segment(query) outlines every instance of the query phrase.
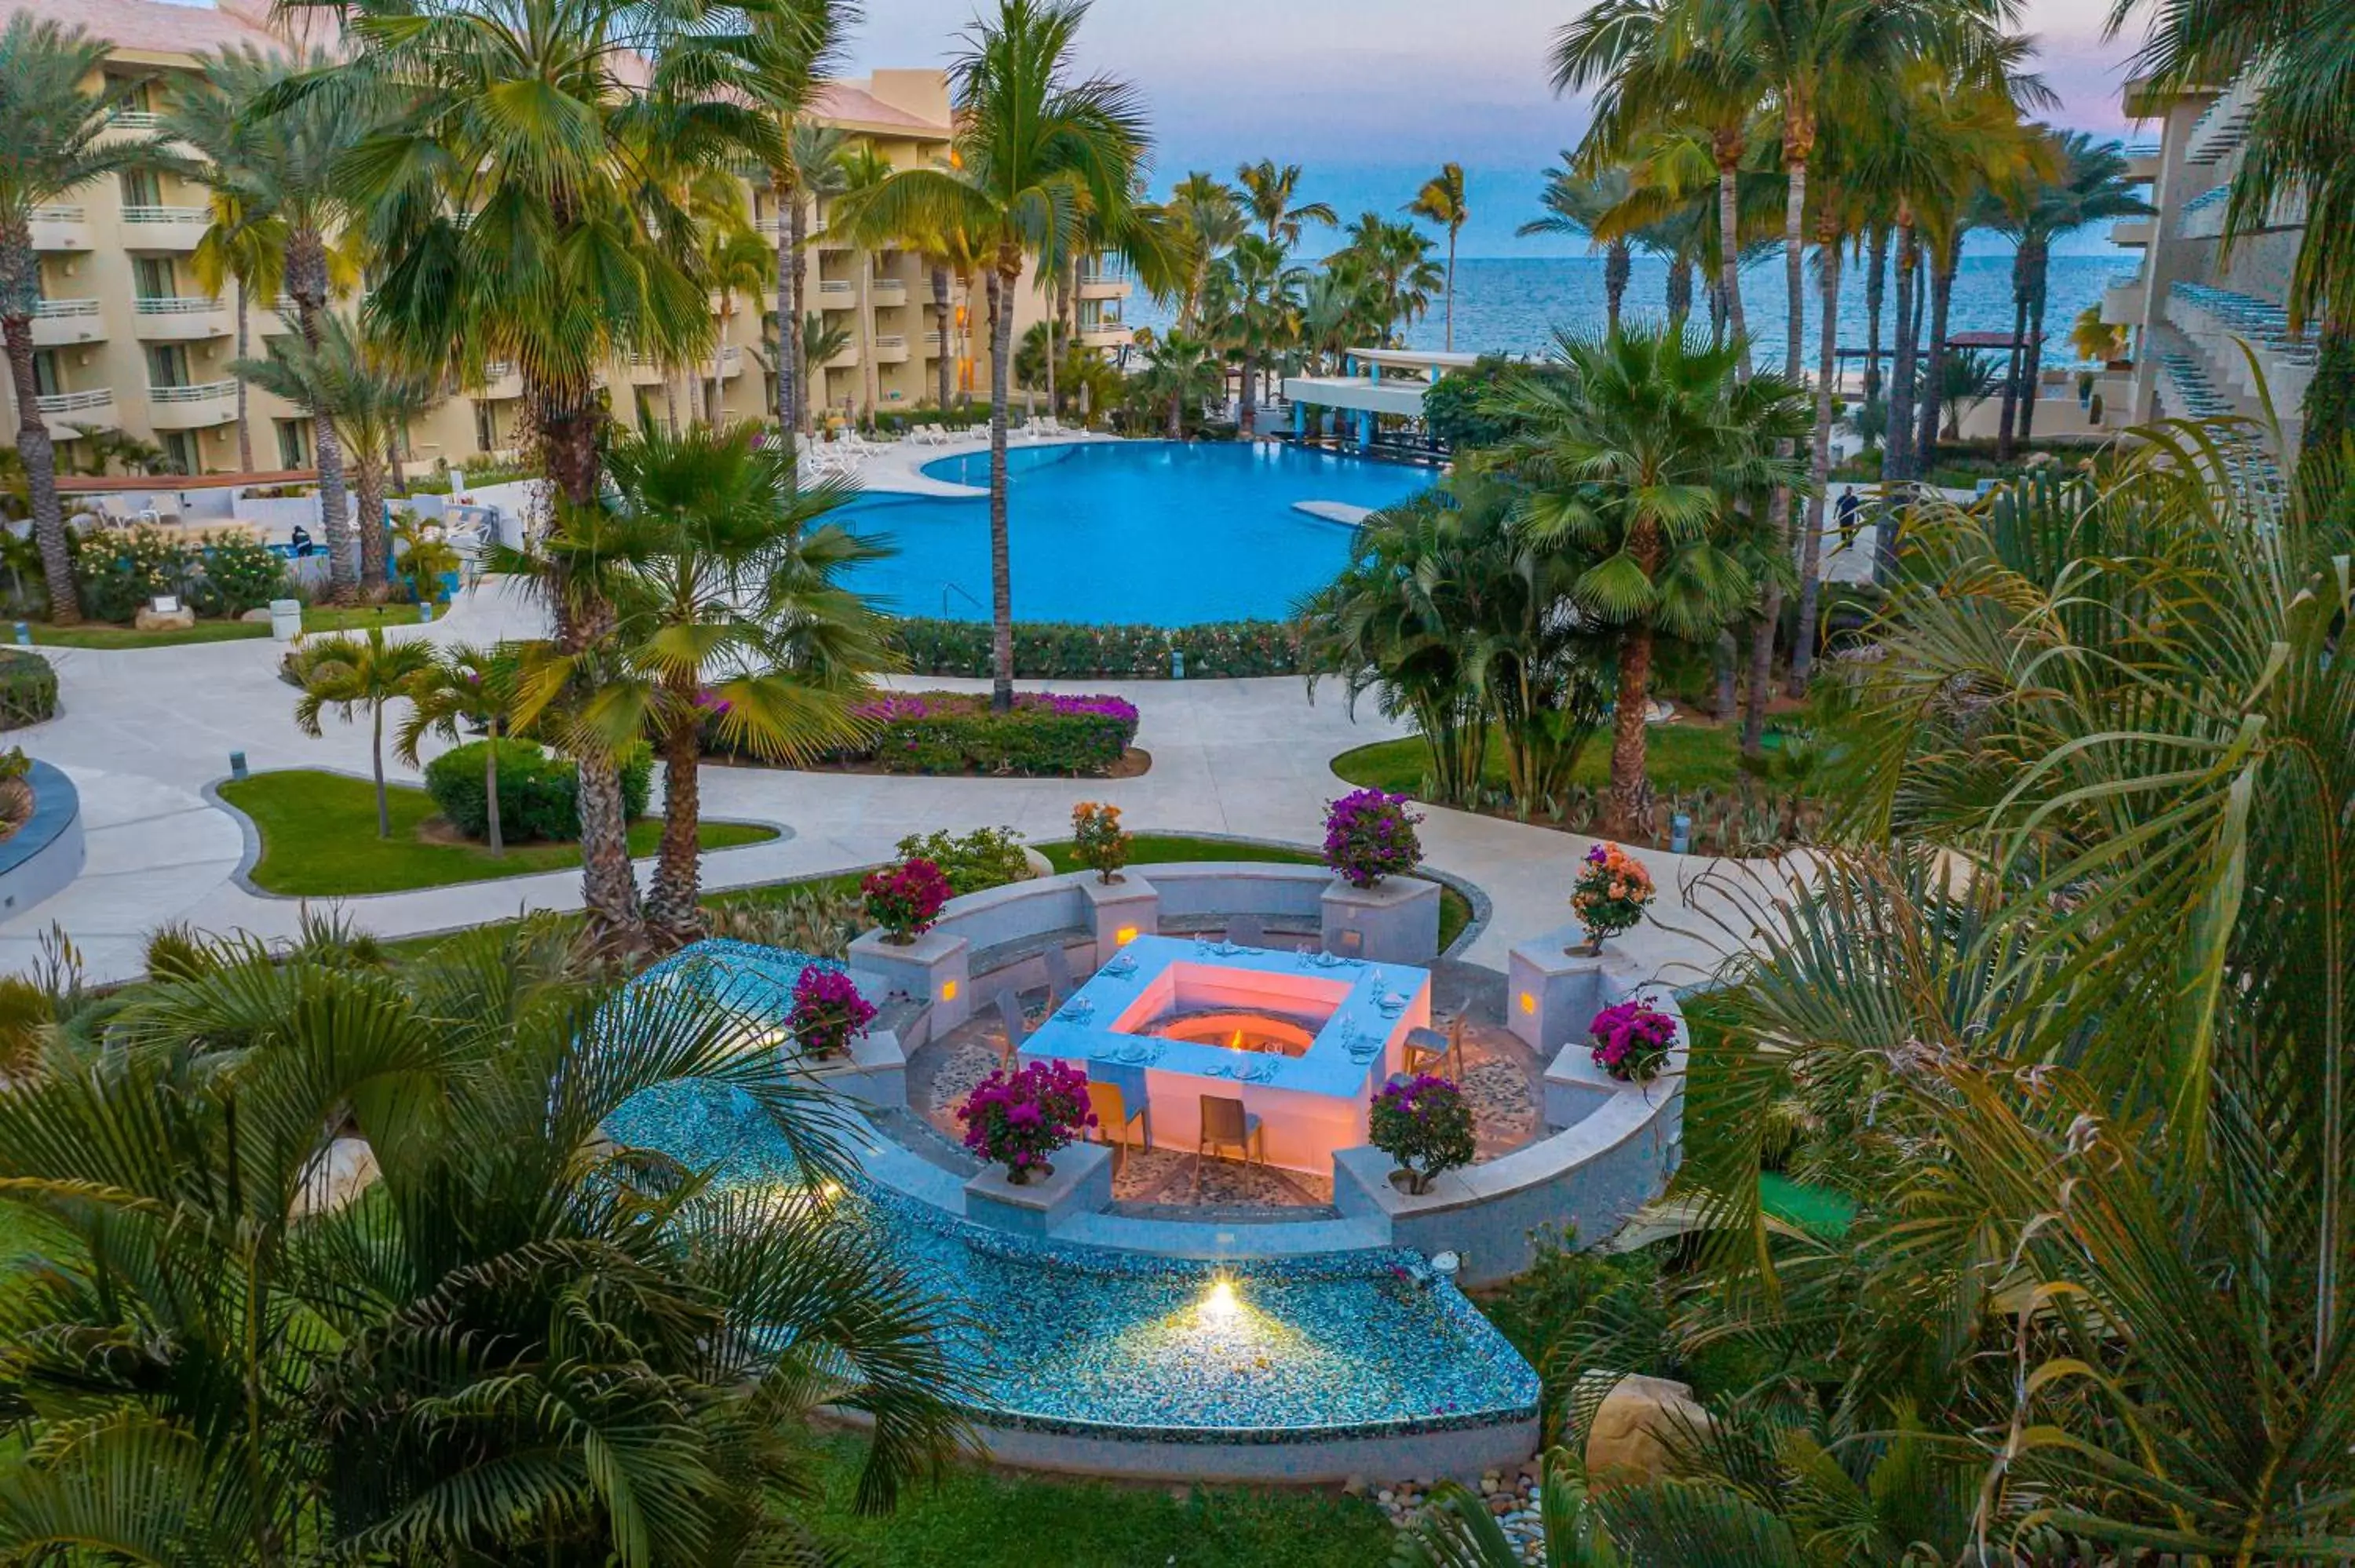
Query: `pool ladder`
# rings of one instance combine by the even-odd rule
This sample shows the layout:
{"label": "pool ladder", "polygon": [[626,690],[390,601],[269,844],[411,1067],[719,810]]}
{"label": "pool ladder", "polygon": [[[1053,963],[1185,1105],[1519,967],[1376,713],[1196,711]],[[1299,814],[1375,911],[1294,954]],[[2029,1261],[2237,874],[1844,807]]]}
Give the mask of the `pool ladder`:
{"label": "pool ladder", "polygon": [[945,581],[943,585],[941,615],[945,620],[949,617],[950,596],[953,592],[978,609],[986,611],[989,607],[984,604],[958,584]]}

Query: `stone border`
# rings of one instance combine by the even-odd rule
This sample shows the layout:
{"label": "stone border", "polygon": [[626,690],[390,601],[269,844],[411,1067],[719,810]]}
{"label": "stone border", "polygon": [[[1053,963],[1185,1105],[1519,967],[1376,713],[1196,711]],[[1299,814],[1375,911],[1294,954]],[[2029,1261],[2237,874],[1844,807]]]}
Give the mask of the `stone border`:
{"label": "stone border", "polygon": [[78,789],[59,767],[33,758],[27,779],[34,793],[34,810],[15,833],[0,844],[0,914],[20,915],[69,885],[81,874],[88,854]]}
{"label": "stone border", "polygon": [[[262,846],[257,825],[248,814],[218,793],[221,785],[238,781],[229,775],[217,776],[200,787],[199,795],[207,803],[229,814],[240,829],[242,851],[229,879],[242,890],[255,897],[280,902],[318,902],[365,906],[373,900],[409,895],[430,888],[414,887],[375,893],[287,895],[266,889],[254,883],[250,874],[261,857]],[[734,817],[704,817],[701,821],[720,821],[773,829],[775,839],[700,852],[707,856],[782,843],[797,837],[797,831],[789,824],[758,818]],[[578,868],[559,867],[531,871],[518,871],[507,876],[484,878],[471,883],[432,885],[437,886],[495,886],[525,877],[559,874]],[[304,771],[327,773],[374,784],[373,777],[353,769],[323,766],[255,770],[249,779],[277,771]],[[484,921],[406,935],[402,937],[450,935],[471,929]],[[633,865],[651,864],[654,856],[634,859]],[[420,787],[388,779],[387,786]]]}

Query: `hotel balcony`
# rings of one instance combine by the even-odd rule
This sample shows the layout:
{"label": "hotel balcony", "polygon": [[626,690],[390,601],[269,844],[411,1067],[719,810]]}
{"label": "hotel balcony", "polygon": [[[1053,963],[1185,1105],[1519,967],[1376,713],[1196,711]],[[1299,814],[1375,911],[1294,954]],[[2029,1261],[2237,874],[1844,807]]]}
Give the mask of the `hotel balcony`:
{"label": "hotel balcony", "polygon": [[2245,69],[2197,119],[2187,141],[2184,156],[2187,163],[2206,165],[2219,163],[2242,147],[2264,90],[2267,74],[2261,69]]}
{"label": "hotel balcony", "polygon": [[860,363],[860,354],[858,346],[855,343],[847,345],[840,352],[825,361],[823,369],[839,369],[854,367]]}
{"label": "hotel balcony", "polygon": [[875,360],[879,365],[904,363],[910,359],[909,340],[903,334],[878,334],[872,341]]}
{"label": "hotel balcony", "polygon": [[941,331],[933,330],[922,334],[920,340],[924,354],[929,357],[937,357],[944,352],[947,345],[947,338]]}
{"label": "hotel balcony", "polygon": [[732,379],[741,376],[744,367],[742,348],[734,344],[722,347],[719,356],[721,379]]}
{"label": "hotel balcony", "polygon": [[1126,277],[1110,273],[1084,272],[1078,277],[1076,297],[1082,301],[1125,298],[1131,290]]}
{"label": "hotel balcony", "polygon": [[629,382],[640,386],[659,386],[666,380],[666,371],[661,364],[650,357],[643,355],[632,355],[629,361]]}
{"label": "hotel balcony", "polygon": [[2137,217],[2121,220],[2115,224],[2109,236],[2112,244],[2125,248],[2147,248],[2153,242],[2154,220],[2148,217]]}
{"label": "hotel balcony", "polygon": [[2162,160],[2162,150],[2157,145],[2145,144],[2126,148],[2126,175],[2131,181],[2153,181],[2158,176]]}
{"label": "hotel balcony", "polygon": [[902,280],[878,278],[870,283],[869,297],[870,304],[878,308],[902,306],[908,302],[908,289]]}
{"label": "hotel balcony", "polygon": [[30,208],[28,222],[31,243],[35,251],[87,251],[93,248],[92,235],[85,207],[76,205],[52,205]]}
{"label": "hotel balcony", "polygon": [[99,300],[92,299],[43,300],[37,304],[31,324],[31,339],[36,347],[55,347],[103,340],[106,334]]}
{"label": "hotel balcony", "polygon": [[[2181,239],[2222,238],[2232,188],[2228,181],[2187,203],[2181,210],[2177,233]],[[2302,192],[2285,192],[2273,202],[2255,228],[2243,232],[2268,232],[2304,228],[2307,220],[2307,205]]]}
{"label": "hotel balcony", "polygon": [[184,297],[142,297],[134,300],[134,330],[139,339],[152,341],[191,341],[231,335],[236,328],[232,307],[218,299],[200,296]]}
{"label": "hotel balcony", "polygon": [[161,128],[163,116],[155,111],[116,110],[108,114],[105,129],[101,133],[102,138],[123,135],[151,136]]}
{"label": "hotel balcony", "polygon": [[805,308],[815,307],[821,310],[853,310],[858,302],[857,284],[847,280],[813,279],[805,286]]}
{"label": "hotel balcony", "polygon": [[2256,405],[2256,375],[2261,374],[2276,408],[2298,409],[2313,379],[2318,358],[2318,341],[2311,329],[2293,334],[2285,308],[2273,301],[2211,286],[2179,281],[2170,288],[2166,302],[2166,319],[2195,346],[2204,363],[2209,382],[2227,396],[2244,399],[2252,408]]}
{"label": "hotel balcony", "polygon": [[512,363],[501,361],[485,364],[484,382],[479,388],[470,389],[469,395],[476,401],[499,401],[517,398],[522,396],[523,388],[519,374]]}
{"label": "hotel balcony", "polygon": [[1082,346],[1091,348],[1116,348],[1130,345],[1134,341],[1134,331],[1120,319],[1100,319],[1092,323],[1083,322],[1078,324],[1077,340]]}
{"label": "hotel balcony", "polygon": [[2147,296],[2147,285],[2140,272],[2113,278],[2105,288],[2100,305],[2100,320],[2105,324],[2138,328],[2143,323]]}
{"label": "hotel balcony", "polygon": [[126,206],[121,209],[124,248],[134,250],[167,250],[184,252],[195,249],[210,226],[210,213],[203,207]]}
{"label": "hotel balcony", "polygon": [[235,377],[186,386],[152,387],[148,394],[151,424],[156,430],[180,430],[212,427],[235,420],[239,383]]}
{"label": "hotel balcony", "polygon": [[82,434],[120,429],[120,418],[111,388],[100,388],[41,395],[34,399],[53,440],[69,440]]}

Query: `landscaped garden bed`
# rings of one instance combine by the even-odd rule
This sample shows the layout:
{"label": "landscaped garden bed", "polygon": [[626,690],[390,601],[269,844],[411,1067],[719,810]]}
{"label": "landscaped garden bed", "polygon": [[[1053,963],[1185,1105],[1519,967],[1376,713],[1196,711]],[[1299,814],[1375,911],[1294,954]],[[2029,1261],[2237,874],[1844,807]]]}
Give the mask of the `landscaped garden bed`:
{"label": "landscaped garden bed", "polygon": [[[1283,621],[1248,620],[1176,627],[1017,621],[1014,626],[1014,670],[1017,679],[1112,679],[1231,678],[1284,675],[1301,673],[1298,638],[1293,628]],[[893,623],[894,640],[918,674],[985,678],[991,674],[991,628],[986,622],[908,617]]]}
{"label": "landscaped garden bed", "polygon": [[[852,770],[910,774],[1125,778],[1144,773],[1150,758],[1132,746],[1140,717],[1135,705],[1119,696],[1017,693],[1010,711],[993,712],[987,694],[935,691],[882,694],[854,708],[853,716],[868,729],[866,743],[828,753],[819,766]],[[707,731],[706,752],[726,755],[713,726]]]}

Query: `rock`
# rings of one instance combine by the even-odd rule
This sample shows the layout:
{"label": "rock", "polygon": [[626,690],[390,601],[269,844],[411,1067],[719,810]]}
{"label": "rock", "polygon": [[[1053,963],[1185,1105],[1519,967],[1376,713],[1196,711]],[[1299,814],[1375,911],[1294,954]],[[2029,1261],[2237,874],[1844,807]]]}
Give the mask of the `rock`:
{"label": "rock", "polygon": [[197,619],[193,610],[185,607],[172,611],[157,611],[151,606],[143,606],[135,612],[133,625],[135,630],[145,631],[181,630],[194,628]]}
{"label": "rock", "polygon": [[1479,1489],[1485,1494],[1492,1494],[1499,1491],[1499,1479],[1495,1471],[1484,1473],[1480,1479]]}
{"label": "rock", "polygon": [[1515,1506],[1510,1499],[1501,1496],[1497,1496],[1487,1499],[1488,1510],[1494,1517],[1502,1519],[1511,1514],[1515,1510]]}
{"label": "rock", "polygon": [[1597,1483],[1648,1480],[1668,1474],[1670,1467],[1666,1441],[1686,1431],[1707,1431],[1713,1423],[1706,1410],[1692,1399],[1689,1386],[1671,1380],[1632,1375],[1619,1379],[1595,1412],[1585,1449],[1587,1473]]}
{"label": "rock", "polygon": [[1022,847],[1021,853],[1028,868],[1028,879],[1039,879],[1056,874],[1053,863],[1043,853],[1027,845]]}
{"label": "rock", "polygon": [[1363,1476],[1352,1475],[1345,1479],[1341,1489],[1344,1494],[1352,1497],[1361,1497],[1365,1495],[1369,1483]]}
{"label": "rock", "polygon": [[269,624],[272,618],[271,609],[265,605],[243,611],[237,619],[241,622],[263,624]]}
{"label": "rock", "polygon": [[346,1205],[378,1177],[378,1168],[372,1150],[363,1139],[349,1137],[334,1139],[305,1171],[294,1209],[299,1215],[336,1211]]}
{"label": "rock", "polygon": [[1387,1506],[1392,1504],[1395,1499],[1393,1491],[1386,1488],[1380,1490],[1377,1495],[1377,1500],[1381,1504]]}

